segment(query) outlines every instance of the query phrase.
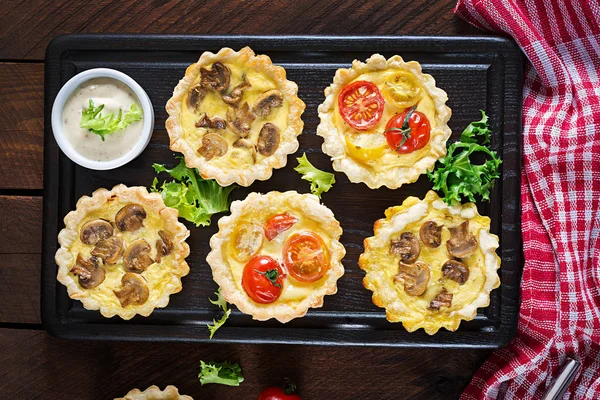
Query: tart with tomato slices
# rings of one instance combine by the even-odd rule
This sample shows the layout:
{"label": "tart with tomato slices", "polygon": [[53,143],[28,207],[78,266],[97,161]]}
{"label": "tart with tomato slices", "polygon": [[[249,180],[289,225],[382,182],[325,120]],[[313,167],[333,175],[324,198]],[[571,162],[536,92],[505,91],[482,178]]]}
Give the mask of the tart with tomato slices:
{"label": "tart with tomato slices", "polygon": [[160,390],[160,388],[154,385],[143,391],[143,392],[136,388],[128,392],[124,397],[115,399],[116,400],[193,400],[193,398],[189,396],[179,394],[178,388],[171,385],[167,386],[164,390]]}
{"label": "tart with tomato slices", "polygon": [[420,175],[433,169],[435,162],[446,154],[446,142],[452,132],[447,124],[452,112],[446,105],[447,93],[436,86],[434,78],[430,75],[422,73],[421,66],[417,61],[406,62],[398,55],[388,59],[376,53],[364,63],[355,59],[350,69],[338,69],[332,85],[325,89],[326,100],[318,108],[320,120],[316,133],[324,138],[323,151],[332,158],[334,170],[346,173],[351,182],[362,182],[372,189],[384,186],[394,189],[417,180]]}
{"label": "tart with tomato slices", "polygon": [[210,240],[211,251],[207,257],[215,281],[221,288],[222,295],[227,301],[236,305],[240,311],[252,315],[255,320],[266,320],[274,318],[283,323],[305,315],[309,308],[322,306],[325,295],[337,293],[337,281],[345,272],[341,261],[345,254],[345,249],[339,240],[342,230],[332,211],[320,203],[316,196],[289,191],[285,192],[270,192],[266,194],[251,193],[243,201],[234,201],[231,206],[231,215],[221,218],[218,223],[219,231]]}
{"label": "tart with tomato slices", "polygon": [[187,68],[184,78],[179,82],[166,106],[169,117],[165,123],[170,139],[171,150],[183,153],[187,167],[197,168],[204,179],[215,179],[222,187],[235,183],[247,187],[256,180],[265,180],[271,177],[273,169],[285,167],[288,155],[298,150],[298,136],[302,133],[303,125],[301,117],[306,105],[297,96],[298,86],[286,78],[286,70],[273,64],[267,55],[256,55],[248,46],[237,52],[229,48],[222,48],[218,53],[204,52],[198,61]]}

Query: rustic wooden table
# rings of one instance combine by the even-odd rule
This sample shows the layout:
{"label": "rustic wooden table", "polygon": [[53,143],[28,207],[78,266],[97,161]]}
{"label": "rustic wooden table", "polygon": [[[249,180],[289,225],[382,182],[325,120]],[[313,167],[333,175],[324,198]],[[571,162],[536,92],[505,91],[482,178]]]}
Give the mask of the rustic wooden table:
{"label": "rustic wooden table", "polygon": [[[490,352],[486,350],[458,350],[365,348],[164,343],[69,342],[51,338],[42,330],[40,316],[40,261],[42,216],[44,51],[49,40],[59,34],[79,32],[94,33],[287,34],[473,35],[481,33],[452,15],[455,0],[364,1],[360,0],[298,1],[291,0],[231,1],[207,0],[198,2],[182,0],[129,1],[109,0],[83,1],[3,0],[0,22],[0,399],[110,399],[126,394],[131,388],[173,384],[196,399],[255,399],[263,387],[281,383],[285,375],[297,382],[304,399],[449,399],[457,397]],[[245,382],[237,388],[214,385],[200,386],[197,377],[199,359],[238,360],[243,367]]]}

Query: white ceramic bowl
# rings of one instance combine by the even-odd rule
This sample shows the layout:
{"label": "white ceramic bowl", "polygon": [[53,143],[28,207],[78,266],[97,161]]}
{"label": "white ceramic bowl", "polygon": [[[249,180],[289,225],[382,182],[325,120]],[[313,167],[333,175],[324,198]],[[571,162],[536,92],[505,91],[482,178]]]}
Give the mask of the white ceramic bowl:
{"label": "white ceramic bowl", "polygon": [[[147,146],[152,136],[154,124],[154,114],[152,104],[147,94],[142,87],[129,76],[119,71],[106,68],[97,68],[84,71],[71,78],[60,90],[53,104],[51,119],[53,133],[56,141],[63,153],[74,162],[86,168],[97,170],[107,170],[117,168],[129,162],[137,157]],[[106,77],[115,79],[124,83],[133,91],[139,100],[143,113],[143,125],[141,134],[139,139],[129,152],[118,158],[107,161],[95,161],[83,156],[76,151],[67,139],[64,134],[62,115],[65,104],[75,90],[84,82],[94,78],[100,78]]]}

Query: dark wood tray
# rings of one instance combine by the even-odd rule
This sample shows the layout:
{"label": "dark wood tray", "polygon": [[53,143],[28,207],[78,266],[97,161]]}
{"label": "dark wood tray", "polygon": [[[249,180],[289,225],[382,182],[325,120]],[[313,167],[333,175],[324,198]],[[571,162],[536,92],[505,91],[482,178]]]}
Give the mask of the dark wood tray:
{"label": "dark wood tray", "polygon": [[[318,123],[317,107],[324,99],[323,91],[331,82],[337,68],[349,66],[353,59],[364,60],[377,51],[387,57],[398,53],[406,60],[418,60],[448,94],[453,114],[450,123],[454,141],[470,121],[479,119],[479,109],[487,110],[493,132],[492,147],[503,156],[502,174],[493,191],[490,203],[479,204],[480,213],[492,217],[491,231],[500,236],[501,286],[492,292],[490,306],[479,311],[475,320],[462,323],[456,333],[442,330],[432,337],[420,330],[410,334],[398,323],[386,322],[384,310],[371,303],[371,292],[362,287],[363,272],[356,265],[365,237],[372,236],[373,221],[383,217],[385,208],[400,204],[409,194],[422,197],[431,186],[426,176],[397,190],[370,190],[363,184],[351,184],[343,173],[336,173],[337,182],[331,191],[323,195],[323,203],[332,209],[344,230],[342,241],[348,251],[344,261],[346,273],[338,282],[338,294],[326,297],[324,308],[310,310],[305,317],[283,324],[274,321],[258,322],[234,309],[230,318],[214,337],[213,342],[396,346],[485,347],[490,348],[504,346],[515,333],[519,306],[519,286],[521,273],[520,184],[520,142],[522,58],[518,47],[508,39],[493,37],[320,37],[81,35],[72,35],[55,38],[47,48],[45,78],[45,161],[42,278],[42,318],[45,329],[59,338],[160,341],[208,341],[207,324],[220,313],[207,299],[217,288],[205,259],[209,239],[217,230],[218,214],[209,228],[196,228],[190,224],[190,274],[183,279],[183,292],[172,296],[167,308],[155,310],[148,318],[136,317],[129,321],[103,318],[98,312],[84,309],[80,302],[70,300],[64,287],[56,281],[55,253],[58,247],[57,234],[64,226],[62,219],[72,209],[80,196],[90,194],[99,187],[109,188],[119,183],[150,186],[155,175],[151,166],[153,162],[176,164],[164,125],[166,114],[164,106],[188,65],[196,61],[204,50],[215,51],[226,46],[236,49],[249,45],[256,53],[269,55],[275,63],[286,68],[289,79],[299,84],[299,96],[306,104],[304,133],[300,138],[300,150],[288,158],[288,167],[275,171],[270,180],[235,190],[234,199],[243,199],[250,191],[293,190],[308,192],[310,187],[292,168],[297,165],[295,158],[306,152],[317,167],[332,171],[330,158],[321,152],[322,139],[314,134]],[[154,105],[155,123],[153,138],[146,150],[134,161],[114,171],[92,171],[77,166],[61,153],[52,135],[50,116],[52,104],[61,86],[76,73],[95,67],[115,68],[131,76],[146,90]]]}

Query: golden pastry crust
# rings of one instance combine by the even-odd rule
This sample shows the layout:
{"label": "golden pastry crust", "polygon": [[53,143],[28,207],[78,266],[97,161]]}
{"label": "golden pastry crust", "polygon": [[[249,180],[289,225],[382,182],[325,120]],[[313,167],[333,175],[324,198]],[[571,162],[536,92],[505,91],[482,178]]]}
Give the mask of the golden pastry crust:
{"label": "golden pastry crust", "polygon": [[[271,59],[265,55],[256,55],[248,46],[237,52],[229,48],[222,48],[218,53],[204,52],[198,61],[188,67],[184,77],[175,88],[172,96],[167,103],[166,108],[169,117],[166,122],[166,128],[170,138],[170,146],[171,150],[183,153],[187,166],[191,168],[197,168],[204,179],[215,179],[222,186],[227,186],[234,183],[244,186],[248,186],[256,180],[266,180],[270,178],[274,169],[285,167],[287,160],[287,155],[294,153],[299,146],[297,137],[301,134],[304,125],[301,116],[305,108],[304,102],[297,97],[298,85],[286,79],[286,72],[284,68],[272,64]],[[209,66],[216,62],[226,63],[235,63],[243,66],[244,71],[254,71],[275,82],[276,88],[282,92],[284,97],[284,102],[288,107],[285,129],[281,131],[279,146],[273,154],[265,157],[250,166],[224,168],[201,156],[197,153],[198,146],[194,146],[186,137],[181,120],[187,94],[199,79],[201,68]],[[230,152],[223,157],[230,157]]]}
{"label": "golden pastry crust", "polygon": [[[401,206],[390,207],[386,211],[386,218],[376,221],[374,225],[374,236],[364,239],[364,252],[359,258],[359,267],[367,272],[363,282],[364,287],[373,291],[372,299],[374,304],[386,309],[386,318],[391,322],[401,322],[410,333],[422,327],[429,335],[434,334],[442,327],[454,332],[458,328],[461,320],[471,320],[476,317],[477,308],[489,306],[491,291],[501,285],[497,271],[500,267],[500,258],[495,252],[499,246],[498,237],[489,232],[490,218],[479,215],[476,207],[473,203],[446,205],[433,191],[429,191],[423,200],[413,197],[408,197]],[[395,283],[394,278],[398,270],[398,258],[390,254],[390,240],[402,232],[414,230],[430,219],[446,226],[441,246],[429,251],[422,241],[419,260],[426,259],[431,274],[425,293],[421,296],[411,296],[406,293],[401,283]],[[470,224],[469,232],[477,238],[478,248],[475,254],[461,260],[468,266],[470,272],[467,281],[461,285],[442,275],[441,268],[445,261],[453,258],[448,254],[445,242],[450,235],[448,228],[457,226],[468,220]],[[454,296],[450,307],[443,307],[438,310],[429,310],[430,302],[444,287]],[[417,229],[416,237],[420,237]]]}
{"label": "golden pastry crust", "polygon": [[[270,192],[266,194],[250,193],[243,201],[234,201],[231,206],[231,215],[221,218],[218,223],[220,229],[210,240],[211,251],[206,258],[211,267],[214,281],[220,286],[222,295],[228,302],[236,305],[241,312],[252,315],[255,320],[266,320],[274,318],[283,323],[305,315],[309,308],[317,308],[323,306],[324,296],[337,293],[337,281],[344,273],[344,268],[341,262],[346,252],[339,240],[342,233],[342,228],[330,209],[320,203],[318,197],[311,194],[300,194],[295,191],[282,192]],[[281,299],[269,304],[259,304],[250,299],[241,286],[241,279],[234,276],[235,261],[229,253],[229,239],[238,224],[243,221],[254,222],[263,226],[266,219],[275,214],[287,211],[316,228],[328,249],[330,258],[330,267],[323,277],[317,281],[316,287],[310,289],[301,289],[303,294],[296,299],[286,301],[282,300],[289,286],[284,286]],[[281,262],[281,243],[294,232],[293,228],[278,236],[272,243],[278,242],[279,255],[273,254],[273,258]],[[294,289],[311,286],[296,282]],[[287,285],[293,285],[288,281]]]}
{"label": "golden pastry crust", "polygon": [[[421,65],[415,61],[405,62],[400,56],[396,55],[386,60],[382,55],[375,54],[364,62],[354,60],[350,69],[337,69],[332,85],[325,89],[326,100],[318,107],[320,123],[317,129],[317,134],[325,139],[321,149],[332,158],[334,170],[344,172],[348,177],[350,181],[355,183],[362,182],[372,189],[385,186],[391,189],[395,189],[406,183],[411,183],[416,181],[420,175],[433,169],[435,162],[446,154],[446,141],[451,136],[451,131],[447,123],[451,115],[451,109],[445,105],[448,98],[446,92],[436,86],[435,80],[431,75],[422,73]],[[421,84],[425,92],[432,99],[435,110],[435,117],[430,134],[428,151],[418,159],[406,166],[398,165],[377,165],[384,160],[379,159],[373,163],[380,168],[376,170],[356,160],[347,153],[344,134],[335,121],[336,108],[338,96],[342,89],[362,75],[370,73],[383,73],[390,70],[403,70],[411,72]],[[398,155],[390,149],[385,149],[389,154],[401,157],[407,155]]]}
{"label": "golden pastry crust", "polygon": [[[58,266],[57,280],[67,287],[68,294],[73,299],[80,300],[86,309],[95,310],[99,309],[101,314],[106,317],[117,315],[126,320],[130,319],[137,314],[148,317],[156,307],[164,307],[168,304],[170,295],[179,292],[182,288],[181,278],[189,273],[189,267],[185,259],[189,254],[189,246],[185,241],[190,232],[182,223],[178,222],[178,211],[165,205],[159,193],[149,193],[145,187],[130,187],[120,184],[109,190],[102,188],[95,191],[91,197],[83,196],[77,201],[76,208],[64,217],[65,227],[58,235],[58,241],[61,247],[56,251],[55,260]],[[85,289],[79,284],[78,276],[72,273],[71,269],[75,264],[77,255],[81,252],[87,257],[93,247],[82,243],[80,237],[80,230],[84,223],[99,218],[113,221],[117,210],[128,204],[139,204],[145,209],[147,216],[143,224],[152,223],[152,228],[143,227],[134,232],[118,232],[125,243],[124,248],[142,235],[149,235],[160,230],[166,231],[172,235],[173,248],[169,255],[164,257],[162,264],[154,263],[141,273],[147,282],[150,289],[149,297],[146,302],[140,305],[134,304],[123,308],[113,291],[121,289],[121,278],[127,271],[122,262],[105,266],[106,277],[103,283],[92,289]],[[157,252],[154,241],[150,240],[154,260]]]}
{"label": "golden pastry crust", "polygon": [[127,393],[124,397],[113,399],[116,400],[193,400],[193,398],[189,396],[185,395],[180,395],[177,387],[170,385],[161,391],[159,387],[153,385],[148,388],[143,392],[136,388]]}

